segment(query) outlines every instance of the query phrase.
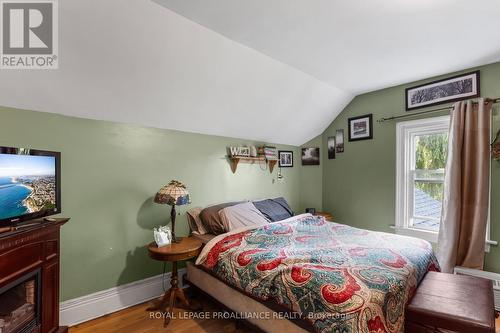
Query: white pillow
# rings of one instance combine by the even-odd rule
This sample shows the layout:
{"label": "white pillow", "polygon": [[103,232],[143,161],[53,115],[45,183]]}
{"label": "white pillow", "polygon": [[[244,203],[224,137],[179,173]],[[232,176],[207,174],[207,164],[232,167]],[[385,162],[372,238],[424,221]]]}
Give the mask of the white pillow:
{"label": "white pillow", "polygon": [[223,224],[225,231],[228,232],[235,229],[246,226],[258,226],[268,224],[269,220],[258,210],[252,202],[245,202],[233,206],[227,207],[219,211],[219,216]]}

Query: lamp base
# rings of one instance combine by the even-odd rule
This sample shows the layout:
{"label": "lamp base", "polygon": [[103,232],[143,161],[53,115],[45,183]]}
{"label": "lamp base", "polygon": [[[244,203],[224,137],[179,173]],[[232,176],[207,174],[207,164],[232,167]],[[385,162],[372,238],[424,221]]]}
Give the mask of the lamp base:
{"label": "lamp base", "polygon": [[182,241],[183,237],[177,237],[173,236],[171,242],[174,243],[180,243]]}

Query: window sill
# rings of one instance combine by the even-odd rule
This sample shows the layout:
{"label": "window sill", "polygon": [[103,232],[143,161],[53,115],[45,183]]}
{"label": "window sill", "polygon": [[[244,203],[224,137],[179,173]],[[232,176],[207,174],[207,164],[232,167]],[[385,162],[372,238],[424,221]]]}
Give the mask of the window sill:
{"label": "window sill", "polygon": [[[438,241],[438,233],[434,232],[417,229],[411,228],[407,228],[391,225],[390,228],[395,230],[395,234],[401,235],[419,238],[428,241],[434,245],[437,245]],[[490,252],[490,248],[493,244],[493,246],[497,246],[498,242],[490,240],[486,240],[485,245],[485,252],[488,253]]]}
{"label": "window sill", "polygon": [[423,239],[430,242],[430,243],[437,244],[438,240],[438,234],[437,232],[427,231],[419,229],[411,228],[407,228],[395,226],[390,227],[394,229],[396,234],[418,238]]}

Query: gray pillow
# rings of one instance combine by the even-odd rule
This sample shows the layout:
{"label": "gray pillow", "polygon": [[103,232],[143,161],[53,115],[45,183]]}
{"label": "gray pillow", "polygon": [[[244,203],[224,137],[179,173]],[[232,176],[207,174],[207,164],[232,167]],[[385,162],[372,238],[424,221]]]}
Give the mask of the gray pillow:
{"label": "gray pillow", "polygon": [[219,211],[227,207],[236,205],[241,202],[231,202],[229,203],[224,203],[207,207],[207,208],[203,209],[199,215],[205,229],[211,234],[218,235],[226,232],[222,221],[219,215]]}
{"label": "gray pillow", "polygon": [[188,210],[187,212],[188,222],[188,223],[190,227],[191,231],[201,235],[207,234],[207,231],[204,226],[199,215],[201,214],[202,208],[198,207]]}
{"label": "gray pillow", "polygon": [[294,215],[292,210],[286,201],[283,197],[278,197],[280,198],[261,200],[263,201],[254,201],[253,203],[262,214],[271,221],[275,222],[283,220],[293,216]]}

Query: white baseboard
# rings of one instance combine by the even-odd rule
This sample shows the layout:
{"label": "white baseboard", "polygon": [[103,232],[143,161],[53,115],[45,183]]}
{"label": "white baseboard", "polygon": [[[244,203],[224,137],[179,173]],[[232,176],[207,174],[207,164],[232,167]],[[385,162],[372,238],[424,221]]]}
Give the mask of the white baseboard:
{"label": "white baseboard", "polygon": [[[71,326],[109,314],[120,310],[158,297],[163,294],[163,274],[153,277],[112,288],[69,300],[60,303],[60,325],[67,326]],[[166,288],[170,288],[170,280],[171,272],[165,274],[165,284]],[[182,282],[182,276],[187,269],[179,269],[179,281]]]}

